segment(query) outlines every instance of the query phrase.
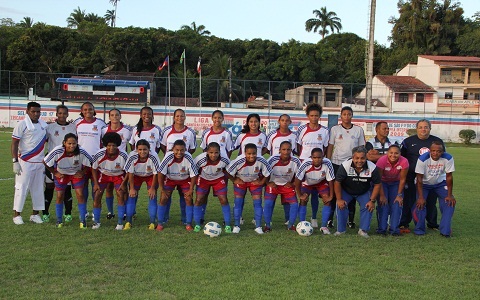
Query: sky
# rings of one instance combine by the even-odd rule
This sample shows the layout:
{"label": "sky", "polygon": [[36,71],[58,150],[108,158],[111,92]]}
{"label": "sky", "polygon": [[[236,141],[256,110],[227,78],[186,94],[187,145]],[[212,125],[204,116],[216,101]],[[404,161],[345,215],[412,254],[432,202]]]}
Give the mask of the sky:
{"label": "sky", "polygon": [[[257,38],[271,40],[279,43],[288,42],[291,38],[301,42],[316,43],[321,39],[319,33],[305,32],[305,21],[314,17],[313,10],[326,7],[328,11],[334,11],[340,19],[343,27],[342,32],[352,32],[365,39],[368,35],[370,0],[247,0],[234,1],[230,0],[172,0],[168,1],[156,0],[118,0],[117,27],[126,27],[130,26],[147,28],[152,27],[161,27],[171,30],[178,30],[183,25],[190,25],[194,21],[197,25],[203,25],[214,35],[221,38],[232,39],[250,40]],[[93,13],[103,16],[107,10],[113,9],[112,4],[107,0],[0,0],[0,18],[11,18],[15,22],[20,22],[26,15],[36,22],[44,22],[50,25],[67,27],[66,19],[78,6],[87,13]],[[397,6],[398,0],[377,0],[375,22],[375,39],[378,43],[388,46],[392,26],[387,22],[390,18],[399,16]],[[461,0],[461,6],[464,10],[464,16],[471,18],[475,12],[480,11],[478,0]]]}

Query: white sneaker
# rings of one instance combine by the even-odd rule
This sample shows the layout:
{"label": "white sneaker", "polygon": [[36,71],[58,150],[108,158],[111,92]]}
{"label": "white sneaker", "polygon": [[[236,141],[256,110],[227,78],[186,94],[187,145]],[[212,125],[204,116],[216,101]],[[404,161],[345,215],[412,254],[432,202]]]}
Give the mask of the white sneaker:
{"label": "white sneaker", "polygon": [[240,227],[238,226],[234,226],[233,231],[232,229],[232,233],[234,233],[238,234],[240,231]]}
{"label": "white sneaker", "polygon": [[327,227],[321,227],[320,230],[324,235],[330,235],[331,233]]}
{"label": "white sneaker", "polygon": [[19,215],[13,218],[13,220],[14,224],[19,225],[25,224],[24,223],[24,222],[21,216]]}
{"label": "white sneaker", "polygon": [[95,223],[92,225],[92,229],[99,229],[101,225],[100,223]]}
{"label": "white sneaker", "polygon": [[115,230],[123,230],[124,226],[123,224],[117,224],[115,228]]}
{"label": "white sneaker", "polygon": [[262,231],[262,227],[256,227],[254,231],[258,234],[264,234],[263,229]]}
{"label": "white sneaker", "polygon": [[369,238],[369,236],[367,232],[361,229],[358,230],[358,235],[363,237],[365,238]]}
{"label": "white sneaker", "polygon": [[313,219],[312,217],[311,222],[311,224],[313,228],[318,228],[318,224],[317,219]]}
{"label": "white sneaker", "polygon": [[340,232],[338,231],[334,233],[334,236],[339,236],[345,234],[345,232]]}
{"label": "white sneaker", "polygon": [[31,215],[30,217],[30,221],[34,223],[40,224],[44,222],[42,220],[40,216],[41,215],[35,214],[37,215]]}
{"label": "white sneaker", "polygon": [[256,225],[256,223],[255,219],[252,219],[251,223],[254,225]]}
{"label": "white sneaker", "polygon": [[244,220],[242,217],[240,220],[240,225],[244,225]]}
{"label": "white sneaker", "polygon": [[288,227],[289,223],[289,220],[286,220],[284,224],[285,225],[287,225]]}

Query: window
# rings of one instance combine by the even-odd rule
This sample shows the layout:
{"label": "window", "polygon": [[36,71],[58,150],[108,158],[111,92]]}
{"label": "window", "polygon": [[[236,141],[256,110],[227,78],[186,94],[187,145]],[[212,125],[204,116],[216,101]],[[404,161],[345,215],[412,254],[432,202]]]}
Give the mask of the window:
{"label": "window", "polygon": [[424,94],[416,94],[416,102],[424,102]]}
{"label": "window", "polygon": [[450,69],[442,69],[441,74],[443,76],[451,76],[452,74],[452,70]]}
{"label": "window", "polygon": [[451,92],[445,92],[445,97],[444,95],[445,99],[453,99],[453,93]]}
{"label": "window", "polygon": [[326,93],[326,101],[331,101],[335,102],[336,100],[336,93]]}
{"label": "window", "polygon": [[318,92],[309,92],[309,103],[318,103]]}
{"label": "window", "polygon": [[466,100],[468,100],[468,93],[464,93],[463,95],[463,99]]}
{"label": "window", "polygon": [[400,93],[399,96],[399,102],[408,102],[408,94],[406,93]]}
{"label": "window", "polygon": [[480,100],[480,94],[479,93],[475,93],[474,95],[474,99],[476,100]]}

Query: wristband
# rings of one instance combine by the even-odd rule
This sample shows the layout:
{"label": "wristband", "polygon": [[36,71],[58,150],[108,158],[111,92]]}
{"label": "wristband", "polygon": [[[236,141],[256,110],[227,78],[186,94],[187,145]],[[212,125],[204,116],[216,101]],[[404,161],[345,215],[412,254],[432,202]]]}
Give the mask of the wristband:
{"label": "wristband", "polygon": [[371,202],[374,203],[376,202],[376,199],[370,199]]}
{"label": "wristband", "polygon": [[403,193],[401,193],[397,194],[398,197],[402,197],[403,199]]}

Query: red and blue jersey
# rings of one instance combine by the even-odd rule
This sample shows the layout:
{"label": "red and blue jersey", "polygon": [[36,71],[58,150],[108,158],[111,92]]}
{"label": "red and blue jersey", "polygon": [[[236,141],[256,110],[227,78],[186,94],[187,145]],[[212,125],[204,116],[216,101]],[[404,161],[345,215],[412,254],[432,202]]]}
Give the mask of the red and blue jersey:
{"label": "red and blue jersey", "polygon": [[255,162],[250,163],[246,161],[246,157],[243,155],[239,155],[235,160],[231,161],[227,168],[227,172],[232,176],[239,178],[244,182],[247,183],[255,181],[255,180],[270,176],[272,170],[270,166],[266,160],[262,157],[257,157]]}
{"label": "red and blue jersey", "polygon": [[245,152],[245,145],[251,143],[256,145],[257,149],[257,156],[262,156],[262,149],[267,146],[266,145],[266,136],[263,132],[259,131],[257,134],[253,134],[249,132],[245,133],[240,133],[237,137],[235,142],[234,149],[239,149],[239,155],[244,154]]}
{"label": "red and blue jersey", "polygon": [[289,161],[286,163],[282,162],[279,155],[276,155],[269,158],[268,162],[272,170],[270,177],[270,182],[274,182],[277,185],[283,186],[287,183],[292,181],[295,175],[299,169],[301,164],[300,160],[297,157],[291,156]]}
{"label": "red and blue jersey", "polygon": [[109,158],[106,153],[106,148],[101,148],[93,157],[92,169],[97,169],[101,173],[110,176],[118,176],[124,174],[124,168],[128,158],[128,154],[126,152],[119,150],[119,153],[115,157]]}
{"label": "red and blue jersey", "polygon": [[225,171],[231,161],[228,158],[220,156],[220,158],[217,162],[213,163],[208,160],[207,153],[204,152],[197,156],[194,160],[196,166],[199,172],[199,177],[204,179],[210,181],[225,177]]}
{"label": "red and blue jersey", "polygon": [[44,159],[45,164],[50,167],[53,167],[58,172],[65,175],[74,175],[85,167],[91,167],[93,159],[81,146],[80,149],[79,154],[75,155],[69,154],[65,151],[65,147],[61,145],[56,147],[51,151],[48,154]]}
{"label": "red and blue jersey", "polygon": [[320,183],[325,180],[327,181],[331,181],[335,179],[335,173],[331,161],[325,158],[323,160],[321,165],[317,167],[314,166],[312,161],[310,158],[306,158],[300,166],[298,171],[295,177],[302,181],[302,185],[307,186],[312,186]]}
{"label": "red and blue jersey", "polygon": [[196,149],[197,145],[196,144],[196,134],[194,130],[186,126],[185,126],[183,130],[179,131],[175,130],[174,125],[169,125],[163,130],[162,135],[161,144],[165,146],[167,151],[171,151],[176,140],[183,140],[186,145],[186,152],[192,149]]}
{"label": "red and blue jersey", "polygon": [[111,129],[111,125],[107,123],[107,127],[102,128],[102,138],[106,133],[110,132],[114,132],[120,135],[122,141],[120,147],[119,145],[119,149],[125,152],[127,152],[127,145],[129,142],[131,138],[132,134],[132,129],[130,126],[122,124],[121,122],[121,127],[115,130]]}
{"label": "red and blue jersey", "polygon": [[416,174],[423,174],[423,185],[435,185],[441,183],[446,180],[446,174],[451,173],[455,171],[454,161],[452,155],[448,154],[450,153],[443,152],[439,159],[435,161],[431,157],[430,152],[427,152],[419,156],[415,169]]}
{"label": "red and blue jersey", "polygon": [[290,131],[286,134],[282,134],[281,132],[277,130],[273,130],[268,134],[267,138],[266,147],[268,150],[271,156],[274,156],[279,154],[280,148],[280,144],[285,141],[289,141],[290,142],[292,147],[292,151],[296,152],[297,147],[296,140],[297,134],[291,131]]}
{"label": "red and blue jersey", "polygon": [[183,181],[189,178],[192,178],[198,175],[198,170],[190,153],[185,152],[184,157],[180,159],[176,159],[173,152],[170,151],[165,154],[165,156],[160,165],[160,172],[168,179],[176,181]]}
{"label": "red and blue jersey", "polygon": [[319,148],[323,151],[328,147],[329,137],[329,129],[319,124],[319,127],[316,129],[311,129],[309,125],[311,123],[307,123],[298,127],[296,134],[296,143],[302,147],[301,154],[300,152],[299,157],[302,161],[307,158],[311,157],[311,151],[315,148]]}
{"label": "red and blue jersey", "polygon": [[14,129],[12,135],[13,139],[19,140],[18,150],[20,159],[30,162],[35,163],[41,163],[44,158],[44,151],[46,139],[46,131],[47,125],[44,121],[40,120],[36,123],[33,123],[34,129],[29,130],[26,125],[25,120],[21,120]]}
{"label": "red and blue jersey", "polygon": [[136,143],[140,140],[143,139],[147,141],[150,145],[150,152],[152,153],[156,153],[156,149],[159,149],[161,144],[162,132],[161,128],[155,125],[152,126],[148,128],[143,128],[139,134],[138,130],[136,126],[132,129],[132,132],[131,137],[129,143],[135,147]]}
{"label": "red and blue jersey", "polygon": [[124,169],[127,172],[139,177],[148,177],[158,173],[160,170],[160,161],[157,154],[150,152],[149,156],[147,157],[146,161],[141,161],[137,152],[132,150],[129,155],[126,163]]}
{"label": "red and blue jersey", "polygon": [[228,157],[228,152],[233,151],[233,137],[231,132],[227,129],[223,128],[221,132],[214,132],[212,127],[208,129],[204,130],[201,138],[201,142],[200,147],[204,150],[206,150],[209,143],[214,142],[218,143],[220,146],[220,155],[223,157]]}
{"label": "red and blue jersey", "polygon": [[76,128],[78,139],[78,144],[86,151],[91,155],[93,155],[99,151],[101,147],[102,143],[101,144],[102,129],[107,126],[105,122],[101,119],[96,118],[91,122],[86,121],[85,119],[80,117],[74,121]]}

